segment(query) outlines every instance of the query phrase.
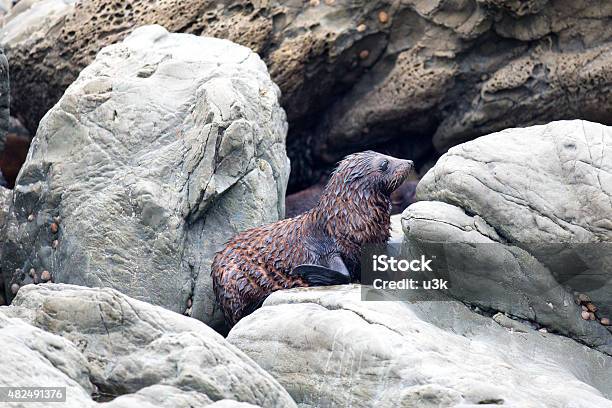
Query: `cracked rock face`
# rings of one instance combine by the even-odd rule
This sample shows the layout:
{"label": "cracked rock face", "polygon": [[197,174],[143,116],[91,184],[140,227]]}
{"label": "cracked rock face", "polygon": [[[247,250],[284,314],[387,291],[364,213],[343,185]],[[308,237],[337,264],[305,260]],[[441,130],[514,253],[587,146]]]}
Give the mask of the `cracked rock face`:
{"label": "cracked rock face", "polygon": [[369,407],[449,407],[482,404],[499,404],[516,406],[577,407],[612,407],[612,380],[608,374],[612,368],[612,358],[563,337],[539,332],[527,327],[520,331],[510,331],[490,318],[474,313],[458,301],[419,302],[363,301],[359,285],[274,292],[265,302],[262,308],[239,322],[229,334],[228,341],[238,347],[279,380],[296,401],[307,406],[327,407],[338,406]]}
{"label": "cracked rock face", "polygon": [[[68,387],[67,407],[181,407],[208,406],[218,408],[279,407],[295,407],[295,403],[278,383],[250,359],[207,326],[198,321],[128,297],[112,289],[89,288],[60,284],[44,284],[23,286],[11,306],[0,309],[0,331],[5,342],[3,351],[11,364],[3,364],[4,371],[0,377],[0,384],[6,386],[21,382]],[[97,403],[92,400],[92,394],[102,400],[113,400],[107,403]]]}
{"label": "cracked rock face", "polygon": [[[14,67],[13,105],[31,130],[102,47],[122,39],[138,25],[158,23],[173,32],[184,32],[230,39],[259,53],[268,65],[272,76],[283,92],[282,101],[292,124],[289,142],[295,185],[314,184],[321,174],[312,174],[318,165],[331,165],[346,153],[367,148],[396,149],[392,153],[418,159],[470,139],[512,126],[537,124],[564,118],[582,118],[610,124],[612,109],[612,45],[612,2],[585,0],[411,0],[396,2],[385,0],[180,1],[147,2],[131,0],[128,7],[110,0],[92,0],[72,6],[52,29],[35,31],[29,39],[3,41]],[[9,33],[19,30],[14,22]],[[69,1],[47,0],[55,4]]]}
{"label": "cracked rock face", "polygon": [[[278,102],[279,90],[269,78],[265,64],[249,49],[224,40],[169,33],[160,26],[141,27],[122,42],[102,50],[92,64],[84,70],[55,107],[43,119],[15,188],[14,202],[8,222],[8,235],[2,267],[9,285],[40,281],[43,270],[49,272],[54,282],[116,288],[129,295],[180,313],[186,312],[212,325],[220,322],[210,284],[209,267],[213,253],[236,232],[276,220],[284,215],[284,194],[289,170],[284,144],[287,128],[286,117]],[[192,299],[192,308],[187,310],[188,299]]]}
{"label": "cracked rock face", "polygon": [[453,282],[450,292],[455,297],[486,309],[502,311],[519,318],[533,321],[547,328],[580,341],[605,353],[612,354],[612,331],[596,322],[581,319],[582,308],[574,302],[576,293],[586,293],[598,308],[596,315],[600,318],[612,315],[612,207],[612,128],[585,121],[561,121],[542,126],[509,129],[451,148],[419,183],[417,190],[418,203],[412,205],[402,215],[407,247],[419,246],[424,249],[431,242],[459,243],[446,246],[444,257],[455,267],[450,272]]}

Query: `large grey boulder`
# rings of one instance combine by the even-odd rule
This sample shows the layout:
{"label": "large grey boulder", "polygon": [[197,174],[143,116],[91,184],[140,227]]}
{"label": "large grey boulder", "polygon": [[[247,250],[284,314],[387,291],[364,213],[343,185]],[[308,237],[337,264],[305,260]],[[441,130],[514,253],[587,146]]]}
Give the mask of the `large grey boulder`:
{"label": "large grey boulder", "polygon": [[[411,205],[403,214],[403,224],[406,236],[405,251],[417,259],[422,252],[428,257],[444,262],[447,267],[445,275],[449,276],[450,286],[449,293],[456,298],[485,310],[504,312],[516,318],[536,323],[547,330],[568,336],[612,356],[612,332],[597,321],[583,320],[581,306],[576,304],[574,292],[570,285],[583,285],[591,276],[579,274],[566,281],[561,279],[559,271],[551,268],[535,257],[526,249],[504,242],[487,222],[477,215],[469,216],[459,207],[436,201],[423,201]],[[594,303],[600,307],[598,315],[607,316],[607,305],[603,300],[609,296],[609,287],[591,286],[605,298],[593,295]],[[554,244],[555,249],[565,247],[561,244]],[[604,248],[610,257],[610,246]],[[570,268],[576,267],[574,263],[569,263]],[[554,256],[562,256],[556,250]]]}
{"label": "large grey boulder", "polygon": [[612,127],[581,120],[551,122],[547,125],[507,129],[458,146],[449,150],[421,180],[417,188],[418,200],[438,200],[459,206],[487,220],[503,238],[511,242],[528,242],[549,241],[586,243],[612,240]]}
{"label": "large grey boulder", "polygon": [[450,290],[454,297],[487,309],[502,311],[577,339],[608,354],[612,354],[612,332],[597,321],[584,321],[581,317],[582,308],[574,303],[577,293],[587,294],[598,308],[597,319],[612,316],[612,147],[612,128],[585,121],[563,121],[521,129],[508,129],[452,148],[420,182],[417,191],[419,202],[409,207],[402,216],[407,247],[417,247],[427,252],[437,251],[435,243],[446,243],[443,254],[453,269],[448,271],[454,282]]}
{"label": "large grey boulder", "polygon": [[[397,2],[386,0],[287,0],[249,1],[183,0],[179,3],[127,0],[120,6],[112,0],[78,1],[61,20],[34,34],[38,40],[22,42],[4,41],[14,69],[13,106],[31,130],[102,47],[121,40],[143,24],[159,24],[174,32],[185,32],[228,39],[257,51],[267,63],[272,76],[283,92],[282,101],[292,124],[288,140],[295,187],[317,183],[321,166],[330,166],[347,152],[381,147],[414,159],[428,158],[436,148],[440,152],[463,141],[512,126],[536,124],[566,118],[583,118],[611,124],[612,60],[612,4],[608,1],[578,0],[408,0]],[[54,4],[69,0],[44,0]]]}
{"label": "large grey boulder", "polygon": [[[81,389],[78,402],[89,399],[96,385],[95,393],[103,399],[117,398],[107,405],[111,407],[158,406],[202,406],[225,400],[220,406],[241,407],[236,400],[264,407],[296,407],[285,390],[268,374],[250,359],[213,330],[197,320],[128,297],[112,289],[89,288],[59,284],[27,285],[21,289],[10,307],[0,308],[0,316],[11,317],[10,321],[38,334],[39,349],[47,353],[46,357],[56,369],[66,373],[69,378],[65,383],[77,382]],[[15,369],[17,364],[32,366],[26,371],[28,384],[53,384],[58,383],[37,373],[38,366],[29,354],[18,356],[11,354],[4,362],[5,371],[0,379],[5,384],[15,383],[22,372]],[[59,347],[52,347],[54,341]]]}
{"label": "large grey boulder", "polygon": [[228,341],[247,353],[263,368],[276,377],[298,403],[314,407],[348,406],[357,407],[432,407],[477,406],[481,404],[559,408],[564,407],[612,407],[612,377],[608,376],[612,368],[612,358],[561,336],[539,332],[528,327],[510,330],[490,318],[475,313],[459,302],[449,300],[437,302],[408,302],[388,301],[375,294],[377,301],[366,301],[369,289],[356,286],[344,286],[274,292],[265,302],[262,308],[239,322],[229,334]]}
{"label": "large grey boulder", "polygon": [[169,33],[160,26],[141,27],[122,42],[103,49],[92,64],[83,71],[41,123],[15,187],[14,202],[8,222],[8,234],[2,266],[5,271],[16,271],[7,277],[9,285],[35,282],[46,269],[56,282],[117,288],[129,295],[180,313],[186,312],[210,324],[221,323],[213,298],[209,268],[212,256],[227,239],[243,229],[274,221],[283,216],[288,167],[284,144],[287,127],[284,112],[278,103],[279,90],[269,78],[265,64],[249,49],[224,40]]}

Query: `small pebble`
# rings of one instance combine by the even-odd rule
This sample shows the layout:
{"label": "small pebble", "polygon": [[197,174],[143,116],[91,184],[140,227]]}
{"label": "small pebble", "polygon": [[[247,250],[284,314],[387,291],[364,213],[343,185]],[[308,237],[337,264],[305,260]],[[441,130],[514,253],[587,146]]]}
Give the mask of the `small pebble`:
{"label": "small pebble", "polygon": [[31,222],[34,220],[34,215],[32,214],[31,213],[28,217],[28,221]]}
{"label": "small pebble", "polygon": [[545,328],[540,328],[538,331],[542,333],[548,333],[547,329]]}
{"label": "small pebble", "polygon": [[609,318],[602,318],[600,321],[601,324],[605,326],[610,326],[611,323]]}
{"label": "small pebble", "polygon": [[20,288],[19,284],[15,283],[14,282],[11,286],[11,291],[13,295],[16,295]]}
{"label": "small pebble", "polygon": [[333,5],[335,2],[335,0],[324,0],[325,2],[325,4],[329,5]]}
{"label": "small pebble", "polygon": [[41,274],[41,280],[45,282],[47,282],[51,280],[51,275],[48,270],[44,270]]}
{"label": "small pebble", "polygon": [[320,4],[320,0],[310,0],[310,2],[309,3],[311,7],[315,7],[319,5]]}
{"label": "small pebble", "polygon": [[59,228],[57,222],[56,224],[55,222],[51,224],[50,229],[53,234],[57,233]]}
{"label": "small pebble", "polygon": [[578,295],[578,299],[580,302],[581,303],[587,303],[591,302],[591,300],[588,295],[582,293]]}
{"label": "small pebble", "polygon": [[583,311],[588,311],[587,307],[583,305],[581,307]]}
{"label": "small pebble", "polygon": [[594,313],[590,312],[589,313],[589,320],[593,320],[592,321],[596,320],[596,317]]}
{"label": "small pebble", "polygon": [[587,302],[586,307],[589,312],[595,312],[599,309],[592,303],[588,303]]}
{"label": "small pebble", "polygon": [[59,244],[59,241],[57,240],[55,240],[52,242],[52,246],[55,250],[58,246]]}
{"label": "small pebble", "polygon": [[29,271],[29,273],[30,277],[34,277],[35,275],[35,269],[33,268],[32,267]]}
{"label": "small pebble", "polygon": [[191,308],[192,306],[192,300],[190,297],[187,302],[187,308]]}
{"label": "small pebble", "polygon": [[587,311],[582,311],[581,316],[584,320],[589,320],[590,318],[590,313]]}
{"label": "small pebble", "polygon": [[357,30],[358,32],[362,32],[366,31],[367,27],[365,24],[361,24],[357,26]]}
{"label": "small pebble", "polygon": [[359,57],[363,60],[367,59],[369,55],[369,51],[367,50],[363,50],[359,53]]}
{"label": "small pebble", "polygon": [[388,22],[389,21],[389,17],[388,13],[384,11],[380,11],[378,14],[378,18],[380,22],[380,23],[384,24]]}

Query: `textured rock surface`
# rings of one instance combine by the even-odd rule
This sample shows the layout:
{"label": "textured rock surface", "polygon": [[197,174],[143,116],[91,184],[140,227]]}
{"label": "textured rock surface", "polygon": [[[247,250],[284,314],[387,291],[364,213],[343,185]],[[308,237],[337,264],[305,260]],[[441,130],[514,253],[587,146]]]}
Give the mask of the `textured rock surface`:
{"label": "textured rock surface", "polygon": [[580,316],[581,308],[574,303],[574,291],[588,294],[599,309],[597,315],[602,318],[612,315],[612,130],[608,127],[587,121],[564,121],[521,129],[509,129],[452,148],[421,181],[417,190],[418,200],[424,200],[409,207],[403,214],[403,225],[409,243],[415,242],[422,247],[429,242],[467,242],[478,245],[447,246],[445,255],[455,267],[452,273],[456,281],[451,291],[454,296],[485,308],[506,312],[523,319],[531,320],[612,354],[612,335],[610,330],[593,321],[583,321]]}
{"label": "textured rock surface", "polygon": [[587,242],[612,241],[612,128],[591,122],[575,120],[553,122],[544,126],[508,129],[456,147],[443,156],[432,170],[419,183],[417,193],[419,200],[438,200],[459,206],[483,218],[495,227],[500,236],[510,242],[525,243],[547,241],[583,243]]}
{"label": "textured rock surface", "polygon": [[319,180],[309,172],[311,162],[330,164],[348,152],[370,147],[390,149],[415,159],[432,154],[431,137],[439,150],[483,134],[513,126],[543,123],[556,119],[580,117],[610,124],[612,79],[612,24],[612,2],[588,0],[495,0],[405,1],[369,0],[199,1],[129,1],[130,7],[108,0],[95,0],[78,3],[57,26],[36,35],[42,40],[21,43],[5,42],[14,65],[15,82],[13,104],[32,129],[101,47],[121,39],[138,25],[158,23],[173,31],[223,37],[252,48],[263,56],[283,93],[283,104],[291,121],[290,151],[295,173],[292,180],[296,185]]}
{"label": "textured rock surface", "polygon": [[[265,407],[296,407],[287,392],[271,377],[240,351],[228,343],[218,334],[201,322],[128,297],[112,289],[92,289],[70,285],[46,284],[24,286],[20,291],[11,306],[0,310],[7,316],[33,324],[35,328],[20,322],[21,327],[38,334],[36,338],[41,352],[46,352],[53,365],[81,387],[83,399],[89,398],[95,384],[99,394],[105,398],[121,396],[107,405],[112,407],[135,406],[202,406],[214,401],[228,400],[212,406],[242,407],[234,401],[242,401]],[[42,383],[34,365],[28,372],[29,384],[54,384],[52,378]],[[33,358],[25,354],[20,360],[25,366]],[[62,349],[50,347],[52,341],[60,345]],[[2,380],[7,381],[15,377],[3,375]],[[19,371],[7,364],[7,369]]]}
{"label": "textured rock surface", "polygon": [[[8,225],[10,238],[4,246],[3,270],[16,272],[7,279],[20,285],[34,281],[25,271],[33,269],[38,277],[46,269],[56,282],[117,288],[129,295],[202,320],[212,324],[216,323],[209,269],[212,254],[235,232],[278,219],[284,212],[284,191],[289,173],[284,141],[287,127],[284,113],[278,103],[278,88],[271,82],[264,63],[250,50],[227,41],[182,34],[170,34],[160,26],[141,27],[123,42],[104,49],[42,121],[15,189],[14,205]],[[190,311],[186,305],[191,297],[194,303]]]}
{"label": "textured rock surface", "polygon": [[[49,333],[25,323],[18,319],[10,318],[6,308],[0,308],[0,335],[2,339],[3,362],[0,366],[0,386],[49,386],[66,387],[66,391],[70,398],[64,406],[77,408],[94,405],[90,395],[96,389],[89,379],[88,363],[84,355],[80,353],[77,347],[68,340],[56,335]],[[28,403],[18,404],[5,404],[9,407],[26,407]]]}
{"label": "textured rock surface", "polygon": [[[5,241],[5,227],[6,221],[8,214],[12,197],[12,193],[11,191],[0,186],[0,243]],[[2,268],[0,264],[0,306],[5,304],[5,297],[4,282],[2,278]],[[3,250],[2,249],[2,245],[0,244],[0,259],[2,259]]]}
{"label": "textured rock surface", "polygon": [[357,286],[278,291],[267,299],[263,307],[237,324],[229,334],[228,341],[244,351],[280,381],[297,402],[309,406],[398,407],[476,406],[480,404],[544,407],[612,407],[612,379],[609,375],[612,365],[612,358],[590,349],[564,337],[542,333],[526,328],[524,332],[510,331],[489,318],[474,313],[459,302],[405,302],[361,301],[361,289]]}
{"label": "textured rock surface", "polygon": [[[9,70],[8,61],[1,46],[0,48],[0,153],[3,152],[7,134],[9,129],[10,111],[9,107],[10,103],[10,93]],[[2,185],[2,173],[0,170],[0,185]]]}
{"label": "textured rock surface", "polygon": [[[404,244],[416,259],[424,252],[430,258],[443,259],[449,266],[450,292],[454,297],[488,311],[501,311],[517,318],[537,323],[549,331],[563,334],[608,354],[612,355],[612,331],[595,321],[587,321],[581,318],[582,306],[575,304],[572,285],[583,285],[588,276],[579,275],[570,280],[564,281],[559,278],[559,271],[548,267],[530,254],[529,247],[522,249],[501,240],[492,227],[478,215],[469,216],[459,207],[436,201],[423,201],[412,205],[403,214],[403,225],[408,241]],[[610,290],[609,276],[606,285],[589,285],[597,290],[592,298],[606,317]],[[607,257],[612,256],[612,246],[607,246]],[[429,242],[445,242],[443,247]],[[605,253],[592,251],[593,255],[600,256]],[[576,264],[568,262],[573,268]]]}

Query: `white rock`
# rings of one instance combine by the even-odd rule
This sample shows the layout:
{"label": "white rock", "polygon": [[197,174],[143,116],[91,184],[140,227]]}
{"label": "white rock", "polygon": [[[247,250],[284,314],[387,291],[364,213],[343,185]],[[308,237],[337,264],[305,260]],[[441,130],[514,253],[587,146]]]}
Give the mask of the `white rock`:
{"label": "white rock", "polygon": [[399,407],[475,406],[487,403],[526,407],[612,407],[612,377],[608,376],[612,368],[612,358],[563,337],[552,335],[545,336],[525,326],[525,333],[509,331],[489,318],[474,313],[458,302],[414,302],[362,301],[360,286],[347,286],[274,292],[267,300],[262,308],[239,322],[229,334],[228,341],[242,349],[283,384],[296,401],[306,406]]}
{"label": "white rock", "polygon": [[[20,319],[37,327],[31,327],[20,321],[21,325],[39,333],[41,345],[38,349],[45,351],[48,359],[58,358],[57,368],[81,385],[81,391],[87,398],[92,390],[90,380],[98,386],[100,394],[119,397],[108,405],[113,407],[136,406],[197,406],[207,402],[222,400],[240,401],[264,407],[296,407],[285,390],[267,373],[242,352],[227,342],[217,333],[201,322],[128,297],[112,289],[89,288],[60,284],[42,284],[23,286],[11,306],[0,309],[7,316]],[[33,364],[27,384],[54,384],[53,380],[47,380],[44,375],[38,375],[31,356],[23,354],[21,358],[12,355],[6,361],[6,374],[0,381],[14,382],[19,372],[8,375],[12,364]],[[52,338],[70,352],[59,352],[45,343],[47,338]]]}
{"label": "white rock", "polygon": [[[122,42],[103,49],[42,121],[17,183],[14,213],[9,221],[11,257],[3,261],[8,270],[33,267],[49,270],[55,281],[93,287],[104,286],[116,288],[132,296],[184,314],[188,298],[193,297],[193,316],[212,325],[223,323],[215,306],[210,279],[210,265],[214,252],[239,231],[276,220],[284,215],[284,196],[289,170],[285,149],[286,121],[284,112],[278,102],[279,90],[269,77],[265,64],[249,49],[226,40],[170,33],[160,26],[144,26],[136,30]],[[49,236],[47,222],[57,216],[61,217],[60,234]],[[26,225],[24,212],[37,214],[37,224]],[[54,240],[58,240],[57,249],[50,248]]]}

